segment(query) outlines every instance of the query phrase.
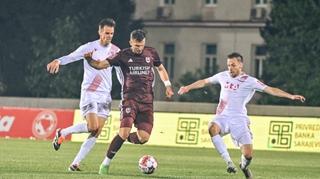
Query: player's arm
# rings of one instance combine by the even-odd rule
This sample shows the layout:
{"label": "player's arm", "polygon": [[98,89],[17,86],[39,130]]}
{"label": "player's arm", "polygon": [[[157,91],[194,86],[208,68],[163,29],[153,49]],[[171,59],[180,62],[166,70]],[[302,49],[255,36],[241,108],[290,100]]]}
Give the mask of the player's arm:
{"label": "player's arm", "polygon": [[190,90],[202,88],[206,86],[208,83],[209,85],[209,79],[207,78],[205,79],[199,80],[193,83],[186,86],[182,86],[178,92],[179,95],[181,95],[189,92]]}
{"label": "player's arm", "polygon": [[66,65],[66,64],[74,62],[82,59],[83,58],[83,54],[87,51],[89,42],[86,44],[81,46],[77,49],[71,53],[65,56],[61,57],[57,59],[52,60],[51,62],[47,64],[47,71],[52,74],[55,74],[59,72],[59,69],[60,65]]}
{"label": "player's arm", "polygon": [[93,60],[92,55],[93,52],[88,52],[90,53],[86,53],[84,56],[85,60],[87,60],[88,64],[92,67],[99,70],[104,69],[110,67],[110,63],[109,63],[108,59],[102,60],[101,61]]}
{"label": "player's arm", "polygon": [[286,92],[278,88],[267,86],[263,91],[271,95],[279,97],[287,98],[293,100],[301,100],[299,101],[303,102],[305,101],[305,97],[300,95],[294,95]]}
{"label": "player's arm", "polygon": [[166,88],[166,95],[168,98],[172,98],[170,97],[174,94],[171,86],[171,82],[170,82],[168,74],[165,68],[161,63],[158,67],[156,67],[157,70],[161,79],[163,82]]}

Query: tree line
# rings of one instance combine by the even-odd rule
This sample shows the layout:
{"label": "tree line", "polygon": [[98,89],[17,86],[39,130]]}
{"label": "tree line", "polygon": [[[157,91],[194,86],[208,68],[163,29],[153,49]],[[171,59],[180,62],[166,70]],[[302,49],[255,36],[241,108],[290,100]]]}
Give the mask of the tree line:
{"label": "tree line", "polygon": [[98,38],[98,23],[103,18],[110,17],[115,19],[117,23],[113,42],[123,48],[128,46],[129,31],[136,27],[141,27],[141,23],[132,20],[132,15],[135,9],[135,4],[130,0],[60,0],[30,0],[26,1],[14,0],[2,0],[0,3],[0,22],[1,26],[0,31],[0,59],[0,95],[5,96],[21,96],[44,97],[60,97],[75,98],[79,97],[83,71],[82,61],[70,64],[66,68],[62,66],[61,70],[58,75],[51,75],[46,72],[46,64],[55,58],[65,55],[73,51],[80,45]]}

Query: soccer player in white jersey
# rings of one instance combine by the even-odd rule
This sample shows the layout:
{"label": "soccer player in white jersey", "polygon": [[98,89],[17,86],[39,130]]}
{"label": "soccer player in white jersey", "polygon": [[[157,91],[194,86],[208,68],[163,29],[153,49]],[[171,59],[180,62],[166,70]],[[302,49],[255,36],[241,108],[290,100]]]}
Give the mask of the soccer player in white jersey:
{"label": "soccer player in white jersey", "polygon": [[[91,67],[86,60],[83,60],[84,72],[83,80],[81,88],[80,110],[82,115],[86,120],[86,122],[74,125],[64,129],[57,129],[56,135],[53,141],[53,146],[55,150],[59,149],[61,144],[66,136],[75,133],[90,133],[88,137],[81,146],[80,150],[69,167],[69,171],[80,171],[79,167],[80,163],[94,146],[99,135],[106,121],[111,109],[112,68],[97,70]],[[83,59],[84,54],[94,51],[94,55],[98,59],[103,59],[115,55],[120,49],[111,42],[114,34],[115,22],[112,18],[101,19],[99,26],[98,32],[99,36],[99,39],[85,44],[81,46],[73,52],[67,55],[54,60],[47,65],[47,71],[53,74],[58,73],[60,65],[65,65],[69,63]]]}
{"label": "soccer player in white jersey", "polygon": [[212,84],[220,84],[221,87],[220,98],[215,117],[209,124],[209,132],[213,144],[218,152],[227,164],[227,173],[236,173],[237,169],[232,161],[225,145],[223,141],[222,136],[230,133],[234,144],[240,147],[242,155],[241,156],[240,168],[243,172],[246,178],[252,178],[252,174],[248,167],[252,159],[253,148],[252,145],[252,135],[249,127],[250,123],[249,119],[247,115],[246,104],[250,101],[256,90],[267,93],[271,95],[286,98],[293,100],[299,100],[302,102],[306,101],[304,97],[300,95],[293,95],[278,88],[271,87],[264,84],[255,78],[248,75],[243,71],[243,57],[238,53],[233,53],[228,55],[227,62],[228,71],[224,71],[205,79],[199,80],[189,85],[181,87],[177,94],[183,95],[193,89],[203,88],[205,85]]}

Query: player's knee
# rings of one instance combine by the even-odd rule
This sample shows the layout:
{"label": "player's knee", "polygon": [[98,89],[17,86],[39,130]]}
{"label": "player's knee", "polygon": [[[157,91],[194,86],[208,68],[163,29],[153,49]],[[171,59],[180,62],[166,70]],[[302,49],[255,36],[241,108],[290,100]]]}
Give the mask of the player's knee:
{"label": "player's knee", "polygon": [[119,136],[124,140],[127,140],[129,136],[130,133],[128,132],[119,132]]}
{"label": "player's knee", "polygon": [[92,136],[96,136],[97,132],[98,134],[99,129],[98,125],[93,124],[89,125],[91,124],[88,124],[88,131],[90,134],[90,136],[94,137]]}
{"label": "player's knee", "polygon": [[140,139],[139,137],[140,144],[144,144],[148,142],[149,138],[150,137],[141,137]]}
{"label": "player's knee", "polygon": [[88,130],[91,134],[92,131],[97,131],[99,128],[98,124],[92,123],[88,123],[88,127],[87,125],[88,129]]}
{"label": "player's knee", "polygon": [[141,144],[143,144],[149,141],[150,135],[151,132],[149,131],[148,133],[147,130],[138,130],[138,134],[137,132],[138,136],[138,138]]}
{"label": "player's knee", "polygon": [[241,147],[241,152],[246,159],[248,159],[252,158],[253,154],[252,144],[246,144]]}
{"label": "player's knee", "polygon": [[247,160],[251,160],[253,158],[252,153],[245,153],[244,156]]}
{"label": "player's knee", "polygon": [[247,150],[243,152],[243,156],[247,159],[250,160],[253,156],[252,151],[248,150]]}
{"label": "player's knee", "polygon": [[94,134],[93,138],[94,137],[98,138],[102,130],[101,128],[97,128],[99,129],[97,131],[92,133],[93,136]]}
{"label": "player's knee", "polygon": [[220,132],[219,126],[217,125],[218,124],[212,123],[211,124],[209,127],[208,131],[211,137],[212,137],[219,134]]}

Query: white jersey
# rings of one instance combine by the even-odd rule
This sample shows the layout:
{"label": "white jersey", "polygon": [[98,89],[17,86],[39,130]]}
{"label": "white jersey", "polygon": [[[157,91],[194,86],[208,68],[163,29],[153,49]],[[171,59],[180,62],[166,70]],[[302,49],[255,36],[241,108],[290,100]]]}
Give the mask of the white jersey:
{"label": "white jersey", "polygon": [[[111,95],[110,95],[112,87],[112,68],[110,67],[106,69],[98,70],[91,67],[86,60],[83,60],[84,71],[83,80],[81,87],[81,95],[80,108],[85,105],[90,103],[92,101],[104,103],[111,102]],[[93,59],[98,60],[103,60],[117,53],[120,49],[116,46],[110,43],[110,44],[106,46],[102,46],[99,40],[89,42],[81,46],[73,52],[68,55],[59,58],[60,62],[60,65],[65,65],[72,62],[84,59],[84,54],[94,51],[93,55]]]}
{"label": "white jersey", "polygon": [[217,74],[213,76],[208,78],[209,82],[213,84],[219,83],[221,87],[219,103],[216,112],[216,116],[247,116],[247,112],[246,105],[250,100],[254,94],[256,90],[263,91],[267,86],[255,78],[250,76],[246,74],[242,74],[234,78],[230,75],[229,71],[225,71]]}

